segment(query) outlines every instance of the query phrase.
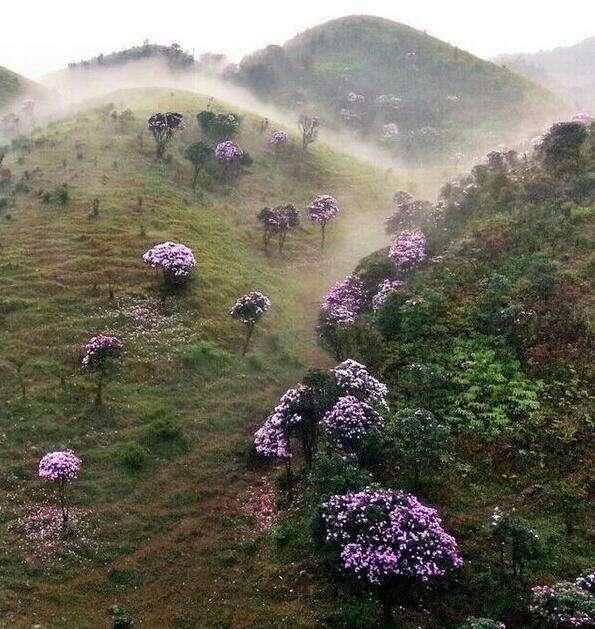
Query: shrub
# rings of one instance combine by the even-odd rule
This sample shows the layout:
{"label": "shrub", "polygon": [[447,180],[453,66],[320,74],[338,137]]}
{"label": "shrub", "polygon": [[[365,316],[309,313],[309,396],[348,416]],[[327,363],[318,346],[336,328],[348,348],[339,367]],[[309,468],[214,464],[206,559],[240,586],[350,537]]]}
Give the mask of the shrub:
{"label": "shrub", "polygon": [[268,297],[257,291],[252,291],[238,299],[230,311],[231,317],[243,323],[246,327],[246,336],[242,351],[243,356],[246,353],[256,324],[260,319],[271,307],[271,303]]}
{"label": "shrub", "polygon": [[532,599],[530,610],[534,617],[545,626],[554,628],[561,627],[591,627],[595,625],[595,591],[593,587],[595,580],[593,571],[584,577],[580,577],[573,582],[563,582],[557,583],[552,586],[537,586],[532,589]]}
{"label": "shrub", "polygon": [[117,448],[115,455],[118,463],[131,472],[136,472],[144,468],[148,461],[149,455],[148,451],[138,443],[134,441],[130,441],[122,444]]}
{"label": "shrub", "polygon": [[214,139],[228,139],[232,137],[239,131],[241,119],[238,115],[230,112],[224,113],[218,113],[208,110],[202,110],[197,116],[197,121],[199,126],[205,134]]}
{"label": "shrub", "polygon": [[147,126],[154,138],[156,145],[156,149],[158,160],[163,157],[167,146],[174,136],[183,126],[183,115],[175,112],[168,112],[166,113],[157,113],[153,115],[148,119]]}

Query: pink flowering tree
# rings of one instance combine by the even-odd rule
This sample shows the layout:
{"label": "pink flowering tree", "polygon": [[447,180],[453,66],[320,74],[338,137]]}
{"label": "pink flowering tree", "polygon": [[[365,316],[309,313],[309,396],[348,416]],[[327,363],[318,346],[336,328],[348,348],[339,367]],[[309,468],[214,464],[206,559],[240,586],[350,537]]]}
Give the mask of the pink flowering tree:
{"label": "pink flowering tree", "polygon": [[551,586],[545,585],[532,587],[532,596],[530,611],[541,627],[595,627],[595,572],[591,571],[571,582],[560,582]]}
{"label": "pink flowering tree", "polygon": [[279,152],[287,146],[289,138],[287,133],[281,130],[277,130],[272,133],[269,139],[269,143],[275,152]]}
{"label": "pink flowering tree", "polygon": [[242,164],[250,161],[248,154],[243,151],[236,143],[231,140],[226,140],[218,143],[214,149],[214,157],[221,167],[224,178],[231,178],[234,174],[238,174],[241,168]]}
{"label": "pink flowering tree", "polygon": [[73,452],[69,451],[58,451],[49,453],[43,456],[39,462],[38,471],[39,478],[45,481],[55,484],[57,488],[62,519],[62,530],[64,535],[67,532],[69,516],[65,493],[66,486],[76,479],[81,468],[82,462]]}
{"label": "pink flowering tree", "polygon": [[420,231],[414,230],[404,230],[395,239],[391,245],[389,251],[389,257],[394,263],[397,269],[402,272],[405,272],[413,270],[423,263],[427,256],[426,248],[427,246],[425,235]]}
{"label": "pink flowering tree", "polygon": [[366,366],[352,359],[347,359],[331,370],[331,376],[341,392],[346,395],[354,396],[362,401],[377,407],[388,408],[387,395],[388,397],[388,389],[386,385],[370,374]]}
{"label": "pink flowering tree", "polygon": [[246,354],[256,324],[260,319],[271,307],[271,303],[268,297],[257,291],[252,291],[238,299],[230,311],[231,317],[241,322],[246,328],[246,335],[242,350],[242,355]]}
{"label": "pink flowering tree", "polygon": [[157,113],[153,115],[148,119],[147,126],[154,138],[156,145],[156,150],[158,159],[162,158],[168,145],[178,131],[182,129],[183,125],[183,115],[175,112],[168,112],[166,113]]}
{"label": "pink flowering tree", "polygon": [[192,271],[197,265],[196,259],[191,249],[182,244],[169,241],[157,245],[146,251],[142,257],[143,261],[154,269],[161,270],[166,284],[168,286],[185,283],[190,277]]}
{"label": "pink flowering tree", "polygon": [[339,398],[331,410],[326,413],[321,421],[322,428],[330,444],[339,452],[347,456],[351,456],[358,453],[368,437],[382,428],[384,424],[382,417],[373,407],[353,396],[349,395]]}
{"label": "pink flowering tree", "polygon": [[121,339],[117,337],[100,334],[91,338],[85,346],[85,353],[82,359],[82,366],[87,370],[95,373],[97,385],[96,392],[95,403],[98,407],[102,406],[103,400],[103,394],[105,383],[115,368],[116,361],[121,355],[124,345]]}
{"label": "pink flowering tree", "polygon": [[362,491],[333,496],[321,506],[321,514],[325,541],[336,554],[341,570],[377,592],[382,602],[385,626],[392,626],[392,602],[397,588],[410,588],[420,584],[428,584],[438,578],[443,577],[463,564],[455,539],[444,530],[443,523],[436,510],[423,505],[415,496],[398,491],[366,488]]}
{"label": "pink flowering tree", "polygon": [[327,224],[338,216],[340,212],[340,208],[336,199],[329,195],[321,195],[314,199],[307,209],[308,218],[313,223],[318,225],[321,230],[321,247],[324,247],[325,241],[325,232]]}

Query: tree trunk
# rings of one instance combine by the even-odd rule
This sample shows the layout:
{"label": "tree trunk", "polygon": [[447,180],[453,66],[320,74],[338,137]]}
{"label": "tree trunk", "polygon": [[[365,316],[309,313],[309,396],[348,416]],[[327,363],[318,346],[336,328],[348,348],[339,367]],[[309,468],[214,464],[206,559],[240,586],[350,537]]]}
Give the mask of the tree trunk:
{"label": "tree trunk", "polygon": [[59,492],[59,501],[62,519],[62,533],[65,534],[67,530],[69,517],[68,510],[66,506],[65,495],[65,484],[64,480],[60,481],[58,492]]}
{"label": "tree trunk", "polygon": [[325,243],[325,228],[326,226],[323,222],[321,225],[321,249],[324,249]]}
{"label": "tree trunk", "polygon": [[254,323],[253,323],[248,326],[247,331],[247,332],[242,350],[242,355],[245,355],[248,349],[255,325]]}
{"label": "tree trunk", "polygon": [[391,598],[389,595],[387,590],[383,589],[379,594],[382,606],[382,625],[383,629],[390,629],[394,627],[394,619],[392,609]]}

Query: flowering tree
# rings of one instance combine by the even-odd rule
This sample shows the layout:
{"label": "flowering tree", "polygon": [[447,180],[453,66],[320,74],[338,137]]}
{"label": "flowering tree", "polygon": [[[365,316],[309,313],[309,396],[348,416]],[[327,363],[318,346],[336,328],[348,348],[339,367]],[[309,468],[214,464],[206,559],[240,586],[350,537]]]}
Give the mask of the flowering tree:
{"label": "flowering tree", "polygon": [[403,271],[412,270],[421,264],[427,258],[426,247],[426,240],[425,236],[422,232],[405,230],[400,233],[395,239],[391,245],[389,252],[389,257],[394,263],[398,270]]}
{"label": "flowering tree", "polygon": [[148,120],[147,125],[155,140],[156,144],[157,158],[162,158],[168,144],[174,136],[183,126],[183,115],[175,112],[168,112],[166,113],[157,113],[151,116]]}
{"label": "flowering tree", "polygon": [[226,164],[233,164],[238,163],[242,155],[242,151],[237,145],[237,144],[230,140],[226,140],[217,144],[214,150],[214,155],[219,162]]}
{"label": "flowering tree", "polygon": [[325,414],[321,422],[322,427],[330,443],[341,452],[347,454],[355,453],[361,446],[365,439],[375,431],[383,427],[383,419],[370,405],[353,396],[349,395],[340,397],[332,409]]}
{"label": "flowering tree", "polygon": [[259,319],[271,308],[271,302],[267,297],[261,293],[256,291],[252,291],[239,298],[231,309],[230,314],[233,318],[240,321],[246,326],[247,332],[242,351],[243,356],[247,351],[254,328]]}
{"label": "flowering tree", "polygon": [[556,628],[561,627],[595,627],[595,572],[592,571],[572,582],[563,582],[557,583],[552,586],[537,586],[532,589],[532,599],[530,610],[536,619],[546,627]]}
{"label": "flowering tree", "polygon": [[382,126],[382,137],[387,140],[392,140],[398,136],[400,132],[399,126],[395,123],[388,123]]}
{"label": "flowering tree", "polygon": [[425,506],[414,496],[398,491],[367,488],[362,491],[333,496],[321,506],[321,516],[325,531],[325,541],[336,551],[341,568],[347,573],[371,587],[378,593],[382,601],[386,625],[392,624],[391,598],[393,588],[399,585],[426,584],[463,564],[455,539],[446,532],[436,510]]}
{"label": "flowering tree", "polygon": [[321,246],[324,247],[325,239],[325,230],[327,224],[338,216],[340,212],[340,208],[336,199],[329,195],[321,195],[314,199],[307,209],[308,217],[310,221],[320,226],[321,230]]}
{"label": "flowering tree", "polygon": [[120,356],[124,346],[123,342],[117,337],[100,334],[91,338],[85,346],[85,353],[82,359],[82,364],[84,368],[97,373],[97,386],[95,402],[97,407],[102,405],[104,385],[113,362]]}
{"label": "flowering tree", "polygon": [[287,145],[288,141],[288,134],[281,130],[277,130],[272,133],[270,137],[269,142],[275,151],[279,151]]}
{"label": "flowering tree", "polygon": [[360,313],[364,303],[364,292],[362,282],[358,277],[349,275],[345,279],[334,284],[328,292],[325,297],[322,304],[322,312],[328,323],[341,326],[348,326],[355,323]]}
{"label": "flowering tree", "polygon": [[395,234],[406,228],[410,228],[416,223],[427,218],[429,216],[432,206],[429,202],[421,200],[416,200],[412,195],[405,191],[397,191],[393,198],[394,213],[389,217],[385,219],[385,228],[387,233],[391,234]]}
{"label": "flowering tree", "polygon": [[76,478],[83,462],[70,450],[67,451],[58,451],[49,453],[43,456],[39,462],[38,470],[38,474],[41,479],[56,484],[58,488],[59,501],[62,518],[62,527],[63,533],[66,533],[68,525],[68,510],[65,497],[65,487]]}
{"label": "flowering tree", "polygon": [[363,401],[369,404],[388,408],[387,399],[388,389],[386,385],[378,380],[370,374],[366,366],[352,359],[347,359],[330,371],[331,375],[339,388],[344,394],[354,396]]}
{"label": "flowering tree", "polygon": [[145,263],[156,269],[162,269],[166,284],[171,284],[185,282],[190,276],[192,269],[196,267],[197,263],[196,259],[191,249],[184,245],[169,241],[154,246],[145,253],[142,258]]}
{"label": "flowering tree", "polygon": [[406,286],[406,283],[400,280],[392,279],[386,279],[379,284],[377,292],[372,298],[372,307],[374,311],[381,309],[386,303],[389,297],[393,294],[403,290]]}
{"label": "flowering tree", "polygon": [[240,117],[234,113],[228,112],[224,112],[216,113],[208,109],[200,112],[197,116],[197,121],[202,131],[213,139],[228,139],[237,133],[240,127]]}
{"label": "flowering tree", "polygon": [[268,251],[268,247],[270,240],[273,235],[278,235],[278,240],[279,252],[282,252],[288,233],[296,229],[299,225],[300,220],[298,210],[291,204],[275,206],[274,208],[264,208],[257,214],[257,218],[261,223],[263,227],[263,239],[265,251]]}

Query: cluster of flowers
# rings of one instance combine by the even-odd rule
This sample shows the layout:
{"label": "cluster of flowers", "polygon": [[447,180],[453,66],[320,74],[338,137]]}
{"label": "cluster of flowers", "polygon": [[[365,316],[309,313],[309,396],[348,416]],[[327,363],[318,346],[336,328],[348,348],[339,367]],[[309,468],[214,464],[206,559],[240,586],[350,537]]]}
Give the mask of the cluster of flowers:
{"label": "cluster of flowers", "polygon": [[333,496],[322,505],[322,518],[326,531],[326,541],[338,547],[342,567],[367,583],[380,586],[389,584],[399,578],[412,578],[425,583],[435,577],[443,576],[450,570],[461,566],[463,562],[454,538],[445,532],[442,522],[436,510],[425,506],[414,496],[399,491],[366,489],[362,491]]}
{"label": "cluster of flowers", "polygon": [[312,222],[323,226],[331,220],[337,217],[340,212],[340,208],[336,199],[329,195],[321,195],[314,199],[314,200],[307,209],[309,220]]}
{"label": "cluster of flowers", "polygon": [[288,135],[285,131],[277,130],[272,133],[269,142],[274,148],[280,148],[284,146],[288,143]]}
{"label": "cluster of flowers", "polygon": [[372,306],[374,310],[379,310],[384,306],[389,296],[404,289],[406,283],[400,280],[392,279],[386,279],[379,284],[377,292],[372,298]]}
{"label": "cluster of flowers", "polygon": [[401,102],[401,98],[394,94],[382,94],[376,97],[375,102],[378,106],[383,107],[394,109],[399,108]]}
{"label": "cluster of flowers", "polygon": [[[333,434],[333,440],[343,442],[340,432],[343,425],[349,434],[348,438],[344,440],[345,445],[352,444],[356,435],[353,431],[353,422],[360,420],[355,416],[339,419],[338,412],[347,411],[356,403],[366,403],[360,410],[368,415],[368,419],[364,424],[380,428],[382,418],[370,415],[367,409],[376,404],[387,408],[386,398],[388,391],[386,386],[371,375],[365,366],[353,360],[348,359],[329,372],[343,396],[336,399],[348,400],[325,414],[328,419],[327,425]],[[254,444],[258,453],[266,457],[285,459],[291,458],[290,434],[292,428],[300,425],[303,420],[302,416],[295,410],[311,389],[299,383],[295,388],[288,389],[280,399],[278,404],[259,430],[255,434]],[[332,414],[336,408],[338,413]]]}
{"label": "cluster of flowers", "polygon": [[265,421],[263,425],[254,435],[254,443],[256,451],[263,456],[269,458],[290,459],[292,455],[289,437],[289,429],[303,421],[301,416],[293,412],[293,408],[299,401],[306,388],[302,384],[296,387],[288,389],[281,397],[273,412]]}
{"label": "cluster of flowers", "polygon": [[380,429],[384,425],[383,418],[368,404],[351,395],[347,395],[339,398],[331,410],[326,413],[321,421],[322,428],[330,441],[340,450],[346,452],[353,451],[359,443],[374,431]]}
{"label": "cluster of flowers", "polygon": [[322,304],[322,310],[328,322],[339,325],[346,326],[351,325],[355,323],[363,306],[364,300],[364,293],[363,286],[359,278],[349,275],[345,279],[334,284],[328,292],[325,297]]}
{"label": "cluster of flowers", "polygon": [[232,318],[236,319],[247,325],[251,326],[255,324],[265,312],[267,312],[271,306],[270,300],[263,294],[257,291],[252,291],[237,299],[230,311]]}
{"label": "cluster of flowers", "polygon": [[388,123],[382,126],[382,136],[387,139],[395,138],[399,135],[400,131],[399,126],[395,123]]}
{"label": "cluster of flowers", "polygon": [[192,270],[198,264],[191,249],[184,245],[173,242],[164,242],[153,247],[144,254],[142,260],[153,268],[160,268],[170,277],[178,279],[184,279],[188,278]]}
{"label": "cluster of flowers", "polygon": [[422,232],[414,230],[405,230],[397,236],[391,245],[389,252],[389,256],[399,270],[408,270],[414,268],[423,262],[426,258],[426,237]]}
{"label": "cluster of flowers", "polygon": [[331,370],[331,374],[334,378],[339,388],[345,393],[349,395],[353,395],[370,404],[377,404],[386,408],[388,407],[387,401],[388,389],[386,385],[378,380],[370,374],[366,366],[352,359],[347,359]]}
{"label": "cluster of flowers", "polygon": [[584,125],[585,126],[589,126],[593,121],[593,117],[589,114],[585,112],[577,112],[573,117],[573,121]]}
{"label": "cluster of flowers", "polygon": [[214,154],[217,160],[224,163],[233,163],[239,161],[242,156],[242,151],[237,144],[230,140],[226,140],[217,144],[214,150]]}
{"label": "cluster of flowers", "polygon": [[365,95],[356,93],[352,91],[347,94],[347,100],[348,102],[357,103],[364,103],[366,99],[365,100]]}
{"label": "cluster of flowers", "polygon": [[68,450],[66,451],[58,451],[49,453],[42,457],[39,463],[38,472],[40,478],[52,482],[59,482],[61,483],[73,481],[77,476],[83,462],[71,451]]}
{"label": "cluster of flowers", "polygon": [[537,586],[532,589],[532,603],[529,609],[534,615],[549,626],[580,627],[591,627],[595,625],[595,573],[591,572],[571,582],[561,582],[551,586]]}
{"label": "cluster of flowers", "polygon": [[117,337],[100,334],[91,338],[85,345],[85,354],[82,359],[82,365],[85,367],[91,367],[99,364],[106,358],[111,355],[117,355],[124,347],[123,341]]}

